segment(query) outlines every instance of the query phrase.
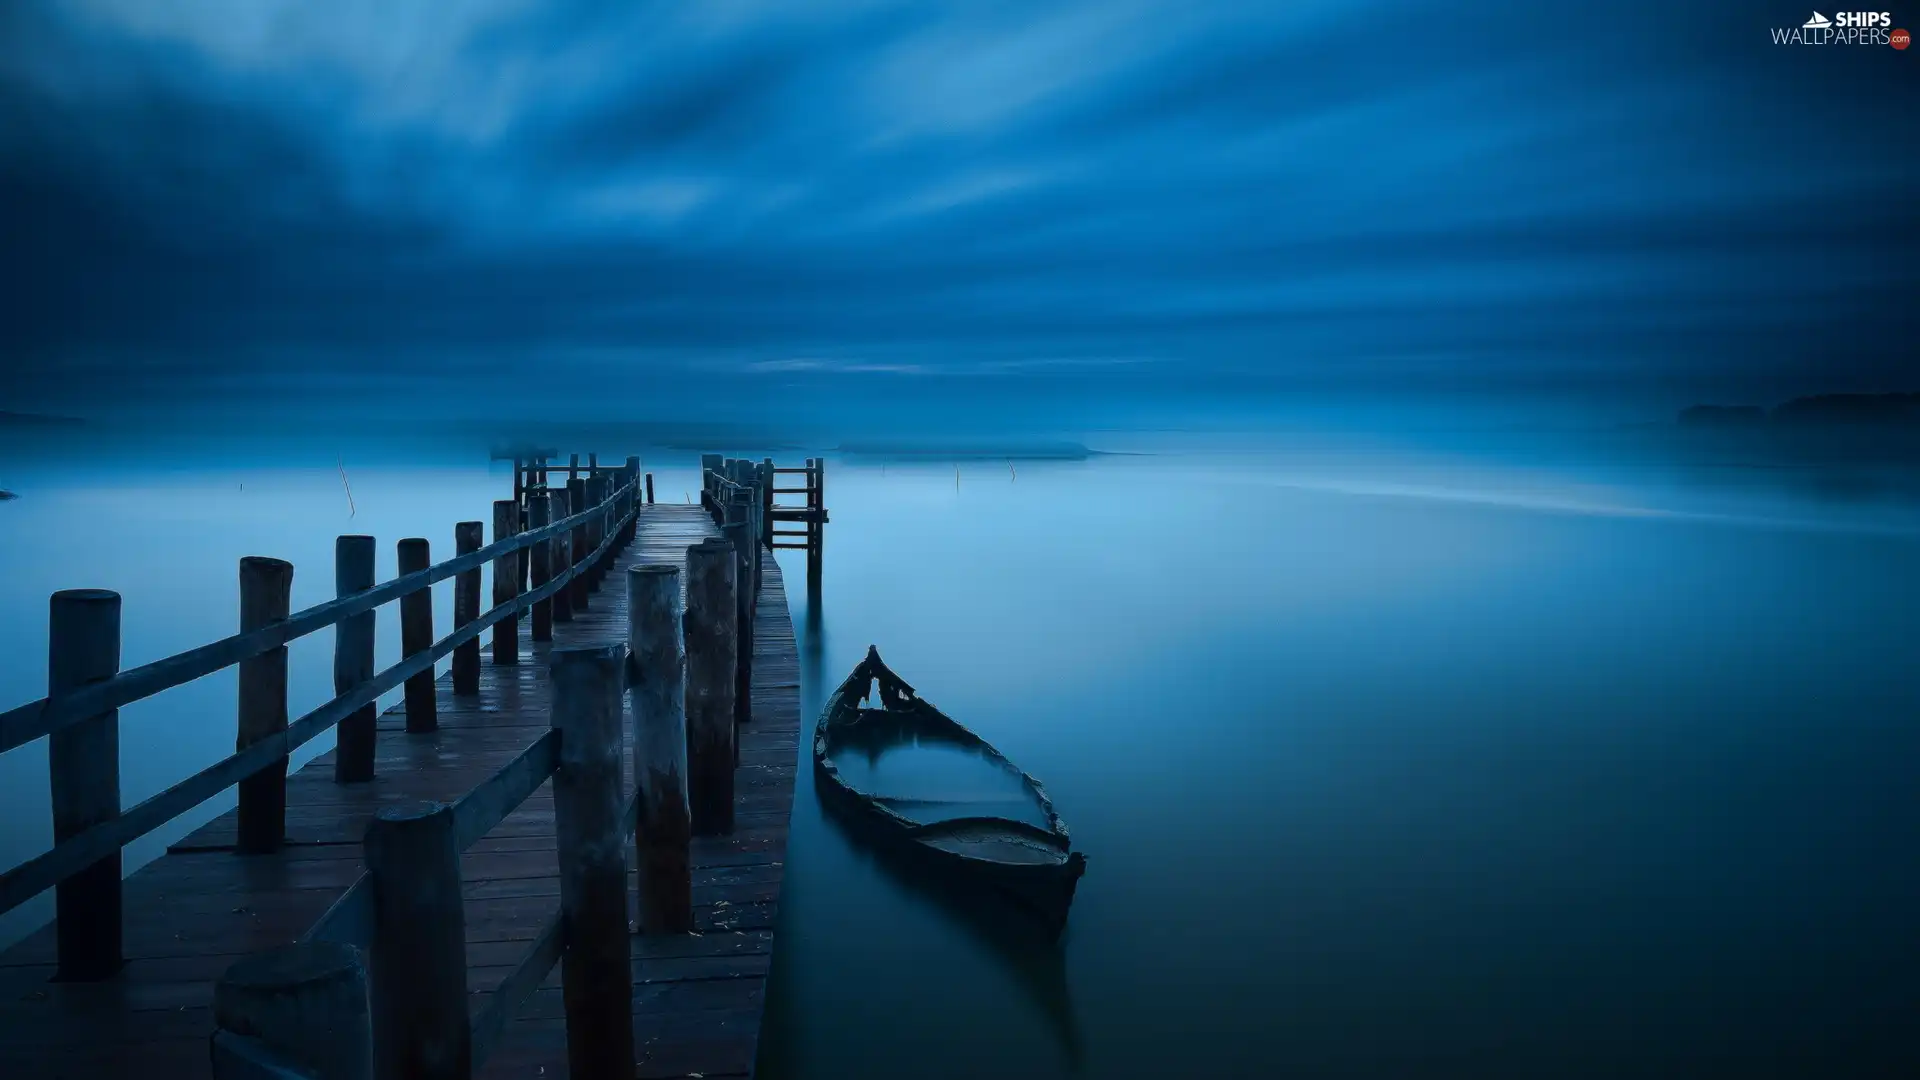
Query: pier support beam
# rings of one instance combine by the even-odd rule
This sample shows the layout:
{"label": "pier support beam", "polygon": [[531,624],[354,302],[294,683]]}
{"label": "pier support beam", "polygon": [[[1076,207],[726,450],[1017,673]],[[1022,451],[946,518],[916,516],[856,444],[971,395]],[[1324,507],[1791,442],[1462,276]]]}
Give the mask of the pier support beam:
{"label": "pier support beam", "polygon": [[246,958],[230,966],[214,986],[212,1061],[214,1080],[258,1080],[261,1076],[297,1075],[315,1080],[374,1080],[366,976],[356,949],[344,944],[316,942],[282,946]]}
{"label": "pier support beam", "polygon": [[[431,649],[434,642],[431,588],[423,587],[401,598],[399,604],[403,659]],[[431,732],[437,729],[437,695],[434,672],[430,668],[406,679],[404,684],[405,726],[409,733]],[[398,573],[401,577],[426,570],[431,566],[430,543],[424,538],[406,538],[397,544]]]}
{"label": "pier support beam", "polygon": [[[495,606],[510,602],[519,595],[521,552],[514,552],[495,558],[493,600]],[[518,661],[518,619],[507,618],[493,624],[491,658],[496,666],[516,665]],[[519,514],[517,504],[509,500],[501,500],[494,503],[494,541],[498,542],[519,535]]]}
{"label": "pier support beam", "polygon": [[684,934],[693,928],[690,873],[690,809],[686,785],[687,765],[684,652],[681,619],[680,567],[670,565],[648,565],[628,569],[632,701],[634,716],[634,771],[638,792],[638,823],[635,835],[642,931],[651,934]]}
{"label": "pier support beam", "polygon": [[727,541],[713,538],[687,548],[687,609],[684,621],[687,654],[686,705],[690,806],[693,832],[699,836],[730,833],[734,826],[734,772],[738,755],[735,704],[737,661],[737,580],[735,551]]}
{"label": "pier support beam", "polygon": [[[573,565],[572,557],[571,530],[563,530],[552,539],[549,558],[553,575],[558,577]],[[570,583],[557,590],[551,599],[553,619],[557,623],[571,622],[573,615],[572,593],[574,584]],[[553,522],[566,520],[572,513],[569,492],[565,487],[550,492]]]}
{"label": "pier support beam", "polygon": [[560,883],[560,902],[567,938],[560,966],[570,1075],[581,1077],[630,1077],[634,1065],[633,982],[627,918],[624,801],[622,776],[624,644],[555,650],[549,662],[553,688],[552,725],[560,734],[558,766],[552,780]]}
{"label": "pier support beam", "polygon": [[[526,552],[530,566],[529,573],[530,590],[536,590],[551,581],[553,540],[549,539],[537,542]],[[553,611],[552,598],[536,601],[532,607],[530,620],[531,637],[534,642],[551,642],[553,638]],[[551,497],[544,492],[528,495],[527,518],[529,531],[536,531],[549,525],[553,521]]]}
{"label": "pier support beam", "polygon": [[[374,610],[344,618],[336,625],[333,673],[336,696],[346,694],[372,679],[375,674],[376,627]],[[365,783],[374,779],[377,703],[368,702],[338,724],[334,770],[336,783]],[[376,539],[369,535],[344,535],[337,538],[335,558],[336,598],[345,598],[375,585]]]}
{"label": "pier support beam", "polygon": [[[118,710],[110,710],[55,730],[49,735],[48,758],[55,846],[120,815]],[[56,885],[58,981],[90,981],[107,979],[123,967],[122,856],[119,849]],[[108,590],[84,589],[55,592],[50,599],[48,685],[50,698],[114,676],[119,671],[121,647],[121,596]]]}
{"label": "pier support beam", "polygon": [[364,847],[374,906],[369,997],[377,1075],[384,1080],[471,1080],[472,1068],[464,913],[452,808],[438,802],[383,808],[368,827]]}
{"label": "pier support beam", "polygon": [[[480,671],[480,641],[476,637],[455,647],[452,656],[452,690],[456,696],[473,696],[479,693]],[[477,567],[460,573],[455,577],[453,622],[456,629],[466,626],[479,618],[482,575],[481,569]],[[455,524],[456,555],[470,554],[484,547],[484,522],[466,521]]]}
{"label": "pier support beam", "polygon": [[[287,729],[287,650],[284,645],[238,663],[238,714],[236,752]],[[287,757],[283,754],[276,763],[238,782],[236,851],[243,853],[267,853],[278,849],[285,835]],[[246,633],[286,619],[290,613],[290,593],[294,569],[291,563],[276,559],[250,556],[240,559],[240,631]]]}

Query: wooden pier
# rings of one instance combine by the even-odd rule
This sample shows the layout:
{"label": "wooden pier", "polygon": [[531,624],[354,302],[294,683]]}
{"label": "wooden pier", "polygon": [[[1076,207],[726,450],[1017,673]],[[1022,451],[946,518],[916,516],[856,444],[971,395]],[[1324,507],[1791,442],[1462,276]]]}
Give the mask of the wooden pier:
{"label": "wooden pier", "polygon": [[[56,848],[0,875],[0,904],[10,907],[55,886],[60,919],[0,954],[0,1077],[29,1078],[246,1076],[317,1080],[571,1076],[740,1077],[752,1074],[773,945],[800,733],[797,656],[783,579],[772,553],[779,508],[807,526],[810,578],[817,583],[820,463],[807,462],[804,509],[776,506],[773,465],[706,458],[700,505],[657,504],[636,459],[612,468],[575,464],[571,483],[555,486],[548,466],[516,463],[513,498],[496,503],[494,544],[462,522],[454,560],[428,566],[424,541],[402,540],[402,577],[375,586],[368,538],[341,537],[336,568],[340,599],[294,614],[285,605],[289,567],[272,559],[243,562],[241,635],[117,675],[117,596],[93,592],[55,596],[50,696],[0,715],[0,753],[38,736],[54,738]],[[118,806],[117,764],[97,749],[117,740],[117,706],[238,662],[237,754],[132,809]],[[336,699],[288,722],[284,642],[330,625],[336,630]],[[241,804],[173,845],[165,855],[122,881],[117,857],[123,844],[237,782]],[[400,601],[405,657],[384,673],[372,670],[371,611]],[[424,589],[455,578],[457,627],[436,641]],[[287,776],[286,752],[336,724],[338,746]],[[479,611],[479,567],[495,564],[494,607]],[[370,702],[404,684],[407,699],[376,718]],[[433,661],[452,654],[454,670],[434,681]]]}

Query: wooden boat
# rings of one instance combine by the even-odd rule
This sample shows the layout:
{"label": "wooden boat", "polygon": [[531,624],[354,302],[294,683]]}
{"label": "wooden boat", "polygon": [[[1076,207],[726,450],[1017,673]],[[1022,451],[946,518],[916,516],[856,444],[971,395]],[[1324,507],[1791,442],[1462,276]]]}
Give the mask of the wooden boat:
{"label": "wooden boat", "polygon": [[[1068,831],[1041,785],[978,736],[917,696],[913,688],[887,668],[873,647],[828,700],[817,725],[813,751],[819,796],[838,816],[899,858],[966,886],[982,886],[1036,918],[1051,936],[1060,934],[1087,859],[1072,850]],[[837,751],[877,749],[908,743],[941,743],[971,751],[1019,780],[1028,802],[1046,826],[998,815],[968,814],[930,822],[918,821],[900,811],[906,807],[940,802],[890,797],[864,790],[848,780],[834,761]],[[876,686],[878,708],[865,705]]]}

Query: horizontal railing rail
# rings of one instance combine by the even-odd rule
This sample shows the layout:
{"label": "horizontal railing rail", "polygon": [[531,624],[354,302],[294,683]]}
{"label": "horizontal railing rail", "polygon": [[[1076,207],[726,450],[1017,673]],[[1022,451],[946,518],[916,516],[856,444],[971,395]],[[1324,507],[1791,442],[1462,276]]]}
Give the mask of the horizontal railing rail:
{"label": "horizontal railing rail", "polygon": [[[438,661],[500,622],[522,614],[588,572],[622,541],[625,528],[637,515],[637,506],[610,528],[598,548],[539,587],[493,607],[423,650],[410,656],[247,747],[177,783],[133,807],[56,845],[53,849],[0,874],[0,913],[11,909],[113,853],[125,845],[265,768],[414,676],[430,672]],[[485,562],[477,557],[492,552],[494,558],[520,550],[508,539],[420,573],[411,574],[345,599],[362,603],[367,596],[412,580],[412,588],[388,597],[393,600]],[[593,517],[597,511],[591,510],[522,536],[544,539]],[[436,577],[429,576],[447,567],[454,568]]]}
{"label": "horizontal railing rail", "polygon": [[[45,697],[0,713],[0,754],[67,726],[168,690],[264,654],[348,618],[376,608],[559,535],[605,515],[605,506],[596,506],[540,528],[521,533],[354,594],[318,604],[254,631],[234,635],[118,674],[57,697]],[[639,486],[631,480],[612,493],[612,497],[630,496]]]}

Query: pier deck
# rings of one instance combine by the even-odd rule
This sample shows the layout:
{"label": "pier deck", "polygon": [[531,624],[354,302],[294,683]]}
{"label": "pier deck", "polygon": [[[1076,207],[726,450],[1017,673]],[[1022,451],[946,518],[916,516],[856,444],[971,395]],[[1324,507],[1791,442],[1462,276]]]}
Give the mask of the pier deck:
{"label": "pier deck", "polygon": [[[376,780],[362,784],[335,784],[330,750],[287,779],[287,844],[271,855],[236,855],[231,810],[191,834],[125,881],[125,967],[110,981],[54,983],[55,938],[49,926],[0,954],[0,1074],[10,1079],[208,1076],[212,984],[228,966],[248,953],[298,939],[362,873],[361,842],[368,820],[381,806],[423,799],[453,802],[494,774],[549,729],[547,645],[522,632],[518,665],[482,664],[479,696],[456,697],[446,676],[437,686],[438,731],[408,735],[399,704],[379,718]],[[736,827],[728,837],[695,837],[692,849],[697,935],[633,938],[637,1072],[640,1077],[739,1077],[752,1071],[766,991],[798,756],[799,714],[797,653],[783,579],[770,552],[764,552],[752,671],[752,723],[743,730],[736,786]],[[509,971],[551,913],[560,889],[550,781],[462,856],[469,988],[476,1007]],[[627,625],[625,568],[646,562],[682,562],[687,545],[719,532],[700,506],[645,505],[636,535],[583,613],[555,626],[555,645],[623,641]],[[568,1075],[558,966],[540,990],[518,1009],[480,1076],[550,1078]]]}

